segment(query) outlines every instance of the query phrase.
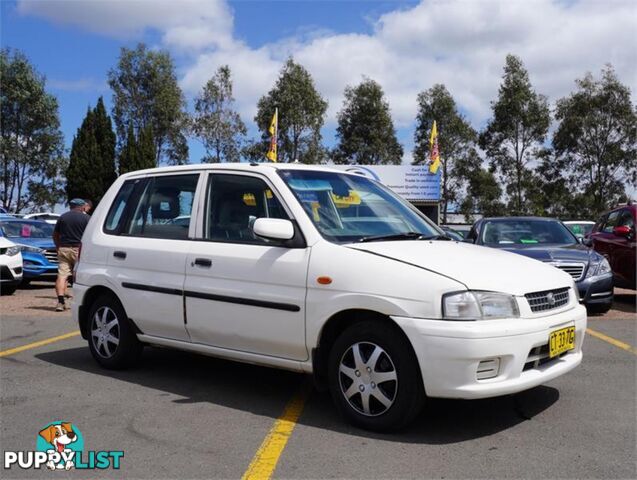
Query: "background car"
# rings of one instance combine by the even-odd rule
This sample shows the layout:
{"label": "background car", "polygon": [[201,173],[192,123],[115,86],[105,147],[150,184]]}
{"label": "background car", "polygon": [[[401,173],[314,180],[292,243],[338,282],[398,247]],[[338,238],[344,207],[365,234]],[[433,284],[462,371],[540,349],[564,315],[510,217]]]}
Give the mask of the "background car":
{"label": "background car", "polygon": [[23,262],[19,247],[9,240],[0,236],[0,295],[12,295],[22,280],[23,272]]}
{"label": "background car", "polygon": [[459,232],[452,228],[448,226],[443,225],[439,227],[444,231],[446,235],[454,240],[458,241],[462,241],[464,240],[464,236]]}
{"label": "background car", "polygon": [[55,280],[58,268],[57,253],[52,237],[54,226],[42,221],[11,218],[0,218],[0,231],[3,236],[15,243],[21,252],[23,261],[23,284],[35,279],[42,280]]}
{"label": "background car", "polygon": [[636,252],[637,248],[635,228],[637,217],[637,205],[626,205],[615,209],[603,215],[595,225],[589,237],[590,242],[595,251],[604,256],[610,263],[614,277],[615,285],[623,288],[636,289]]}
{"label": "background car", "polygon": [[591,232],[596,222],[584,220],[578,220],[576,221],[564,221],[563,223],[580,241],[584,238],[588,236]]}
{"label": "background car", "polygon": [[24,215],[24,219],[38,220],[43,221],[50,224],[55,225],[60,216],[61,215],[49,212],[44,212],[40,213],[36,213],[28,214]]}
{"label": "background car", "polygon": [[571,275],[575,281],[581,300],[591,312],[602,313],[610,309],[613,299],[613,276],[609,262],[603,256],[582,244],[561,222],[555,219],[532,217],[504,217],[500,218],[485,218],[476,222],[469,233],[467,241],[480,245],[502,249],[549,263]]}

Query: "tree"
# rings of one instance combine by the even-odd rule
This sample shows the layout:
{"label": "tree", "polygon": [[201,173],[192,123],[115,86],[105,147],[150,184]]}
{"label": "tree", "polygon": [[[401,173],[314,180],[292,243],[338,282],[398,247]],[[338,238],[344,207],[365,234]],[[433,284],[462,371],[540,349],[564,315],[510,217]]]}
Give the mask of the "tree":
{"label": "tree", "polygon": [[334,162],[340,164],[400,164],[402,160],[403,149],[397,139],[388,104],[384,97],[382,86],[373,80],[365,78],[357,87],[346,86],[342,110],[338,114],[337,136],[339,143],[333,154]]}
{"label": "tree", "polygon": [[63,181],[60,174],[64,171],[66,162],[63,149],[63,136],[59,128],[58,105],[56,98],[45,91],[45,79],[32,66],[25,55],[18,51],[6,49],[0,50],[0,160],[1,169],[0,200],[6,209],[19,212],[26,208],[37,209],[46,206],[52,208],[63,196]]}
{"label": "tree", "polygon": [[155,142],[151,126],[144,127],[137,137],[131,124],[127,132],[126,142],[123,144],[119,158],[119,171],[120,175],[134,171],[146,169],[155,167]]}
{"label": "tree", "polygon": [[502,83],[499,90],[498,99],[492,103],[493,116],[480,136],[480,146],[485,150],[492,165],[504,180],[509,201],[509,209],[512,214],[521,214],[528,213],[528,205],[526,192],[532,185],[532,176],[529,166],[546,138],[550,122],[550,114],[546,97],[538,94],[532,89],[528,74],[520,58],[513,55],[507,55]]}
{"label": "tree", "polygon": [[438,141],[441,169],[442,209],[443,223],[447,223],[447,214],[450,204],[457,203],[467,180],[467,163],[474,150],[477,134],[463,115],[458,112],[455,101],[444,85],[438,83],[428,90],[420,93],[418,97],[418,108],[416,129],[414,134],[415,146],[413,154],[413,164],[419,165],[426,164],[429,160],[429,140],[433,121],[436,121],[439,134]]}
{"label": "tree", "polygon": [[144,127],[149,126],[153,128],[155,147],[155,162],[157,166],[163,161],[179,164],[188,162],[188,148],[184,132],[187,127],[187,116],[183,93],[178,85],[173,62],[169,52],[148,50],[141,42],[134,50],[122,48],[117,66],[108,72],[108,82],[113,92],[113,117],[121,147],[127,135],[128,128],[131,124],[137,136]]}
{"label": "tree", "polygon": [[479,213],[486,217],[501,216],[505,211],[505,207],[501,201],[502,191],[493,171],[478,167],[469,173],[468,179],[467,194],[461,203],[460,209],[468,223],[473,223],[473,213]]}
{"label": "tree", "polygon": [[116,178],[115,157],[115,148],[116,138],[112,128],[111,120],[107,113],[103,103],[103,99],[100,97],[94,109],[88,109],[87,114],[73,140],[68,167],[66,174],[67,178],[66,193],[68,200],[76,197],[90,199],[97,205]]}
{"label": "tree", "polygon": [[254,120],[262,133],[263,151],[263,158],[267,151],[270,135],[268,131],[275,110],[278,106],[278,162],[291,162],[297,160],[303,163],[318,163],[324,159],[324,150],[321,145],[321,129],[328,104],[316,90],[311,76],[306,69],[289,58],[283,67],[274,88],[258,101],[258,110]]}
{"label": "tree", "polygon": [[557,101],[556,115],[559,125],[553,136],[553,145],[557,155],[565,159],[572,169],[572,182],[591,197],[590,215],[597,214],[607,209],[624,196],[624,184],[637,182],[637,113],[632,103],[630,89],[619,81],[612,66],[608,65],[602,72],[601,79],[597,80],[589,73],[581,79],[576,80],[577,90],[566,97]]}
{"label": "tree", "polygon": [[202,91],[195,100],[195,115],[192,121],[192,131],[202,141],[207,153],[203,160],[207,162],[239,162],[243,140],[247,132],[245,125],[237,112],[233,110],[234,98],[232,92],[232,83],[230,67],[224,65],[218,69],[215,75],[207,82]]}

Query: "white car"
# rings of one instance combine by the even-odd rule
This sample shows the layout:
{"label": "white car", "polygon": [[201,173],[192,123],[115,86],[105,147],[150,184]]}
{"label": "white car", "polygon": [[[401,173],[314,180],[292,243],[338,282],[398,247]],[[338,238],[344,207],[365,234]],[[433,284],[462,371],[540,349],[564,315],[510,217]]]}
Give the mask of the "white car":
{"label": "white car", "polygon": [[[575,368],[581,362],[587,310],[580,305],[571,276],[549,265],[511,253],[453,241],[404,200],[379,183],[359,175],[313,166],[272,164],[219,164],[172,167],[133,172],[120,177],[104,196],[85,231],[74,286],[73,314],[95,359],[105,368],[122,368],[135,363],[145,345],[156,345],[313,374],[318,386],[328,386],[339,410],[354,424],[373,430],[396,430],[411,421],[419,411],[426,396],[471,399],[510,394],[543,384]],[[184,215],[191,217],[188,223],[173,222]]]}
{"label": "white car", "polygon": [[39,220],[54,225],[58,222],[57,221],[61,215],[59,214],[51,213],[42,212],[44,213],[37,213],[27,214],[23,216],[24,219]]}
{"label": "white car", "polygon": [[0,235],[0,295],[12,295],[15,291],[22,280],[23,274],[23,262],[20,247],[16,246],[13,242]]}

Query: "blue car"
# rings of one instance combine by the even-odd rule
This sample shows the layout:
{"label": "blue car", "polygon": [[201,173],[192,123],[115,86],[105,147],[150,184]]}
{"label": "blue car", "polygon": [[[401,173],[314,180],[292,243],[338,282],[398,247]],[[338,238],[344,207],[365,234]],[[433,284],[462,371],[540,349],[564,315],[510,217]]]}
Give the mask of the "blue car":
{"label": "blue car", "polygon": [[54,226],[43,221],[27,220],[16,218],[0,217],[0,235],[8,238],[20,248],[23,259],[23,283],[27,283],[32,280],[55,280],[58,268],[57,252],[52,237]]}

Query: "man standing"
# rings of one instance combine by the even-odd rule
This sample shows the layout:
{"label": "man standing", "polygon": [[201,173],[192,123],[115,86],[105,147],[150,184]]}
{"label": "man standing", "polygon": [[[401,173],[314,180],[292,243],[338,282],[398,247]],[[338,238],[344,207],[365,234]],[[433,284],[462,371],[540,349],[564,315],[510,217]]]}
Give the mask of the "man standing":
{"label": "man standing", "polygon": [[56,282],[56,293],[58,301],[56,311],[61,312],[66,310],[65,297],[67,286],[67,279],[72,273],[77,260],[82,236],[91,217],[85,213],[86,202],[82,199],[76,198],[69,201],[70,211],[61,216],[56,223],[53,235],[53,239],[56,246],[58,258],[58,274]]}

